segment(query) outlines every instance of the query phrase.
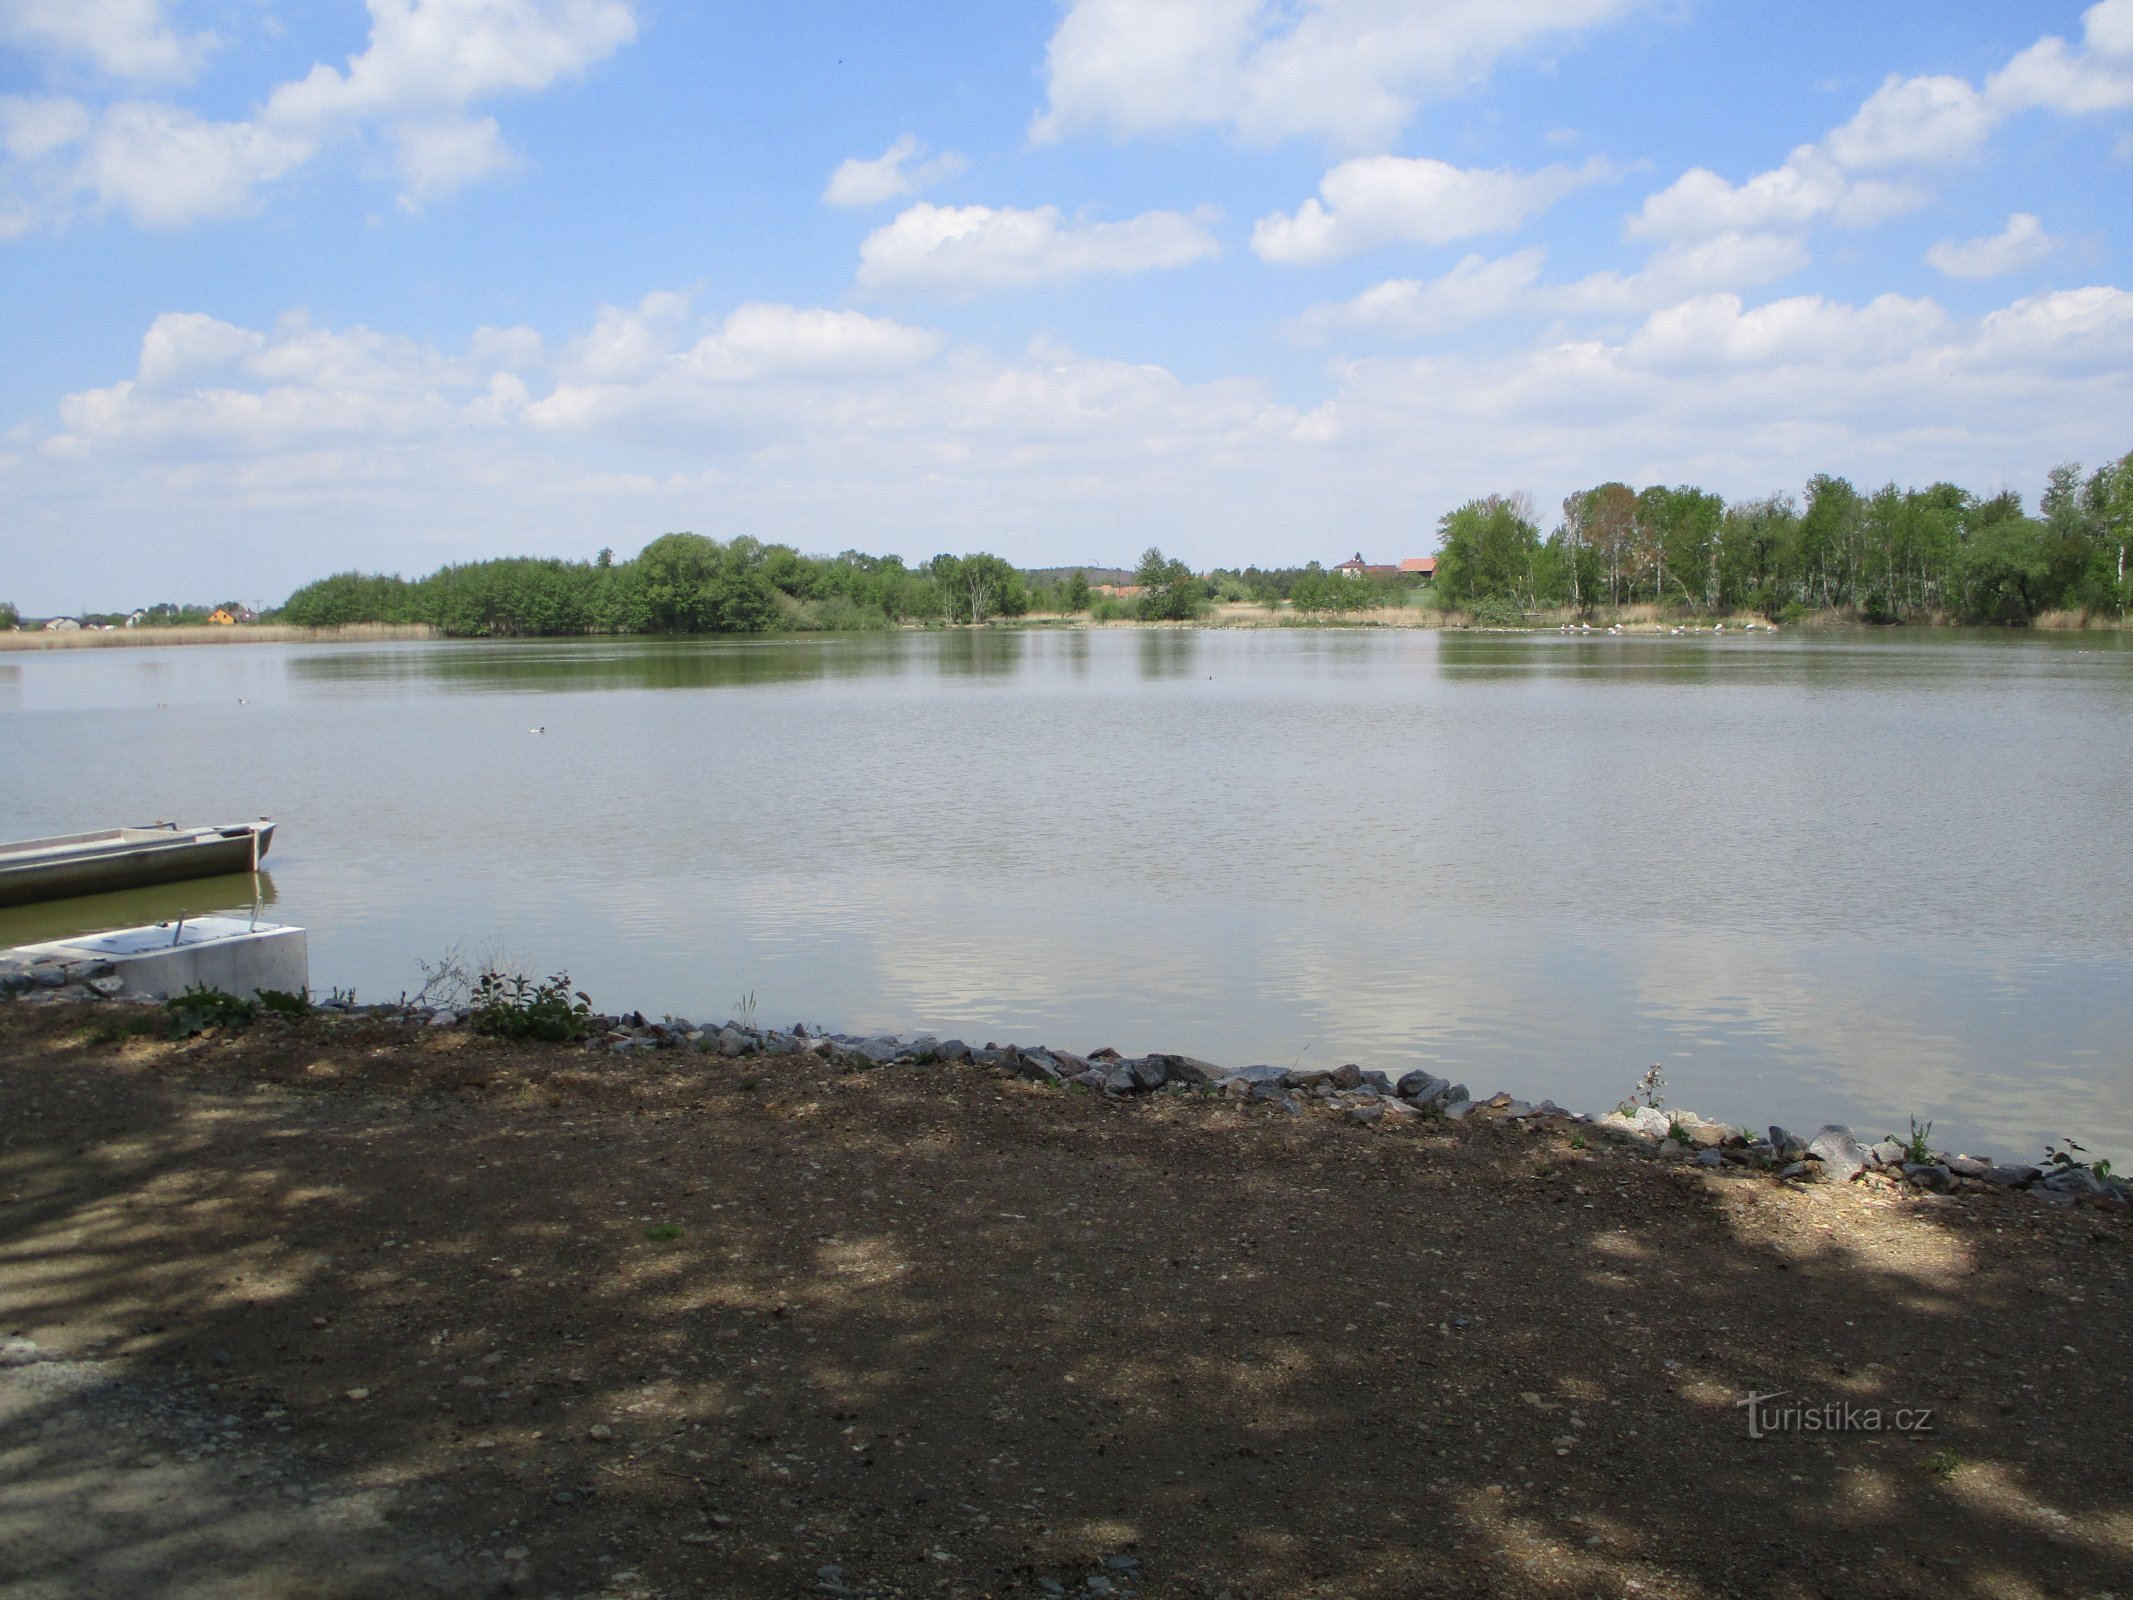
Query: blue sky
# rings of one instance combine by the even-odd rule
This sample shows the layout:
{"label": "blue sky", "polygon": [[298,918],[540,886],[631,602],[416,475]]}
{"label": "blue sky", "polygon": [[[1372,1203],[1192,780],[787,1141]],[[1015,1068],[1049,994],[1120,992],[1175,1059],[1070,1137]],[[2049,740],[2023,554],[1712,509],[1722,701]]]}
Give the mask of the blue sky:
{"label": "blue sky", "polygon": [[2092,5],[1636,3],[1630,0],[1076,0],[1060,4],[681,6],[662,0],[397,0],[292,6],[261,0],[0,0],[0,594],[33,613],[228,596],[272,602],[309,577],[351,567],[412,573],[487,554],[628,552],[670,528],[925,556],[988,547],[1024,564],[1127,563],[1150,542],[1201,565],[1424,553],[1443,512],[1478,494],[1524,490],[1543,511],[1596,481],[1696,483],[1737,498],[1797,489],[1810,473],[2036,493],[2051,465],[2133,449],[2133,0]]}

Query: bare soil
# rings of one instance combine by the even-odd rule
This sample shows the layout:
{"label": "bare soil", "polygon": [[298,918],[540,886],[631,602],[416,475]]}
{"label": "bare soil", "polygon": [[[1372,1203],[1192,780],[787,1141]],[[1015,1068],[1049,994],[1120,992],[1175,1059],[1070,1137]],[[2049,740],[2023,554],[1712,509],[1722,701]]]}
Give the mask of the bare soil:
{"label": "bare soil", "polygon": [[[754,1064],[672,1052],[629,1060],[382,1021],[271,1023],[182,1043],[113,1036],[118,1007],[0,1005],[0,1600],[88,1596],[1040,1596],[2091,1596],[2133,1589],[2127,1219],[1998,1193],[1927,1197],[1868,1180],[1841,1189],[1706,1172],[1507,1123],[1377,1125],[1169,1094],[1123,1104],[944,1066],[843,1075],[808,1058]],[[1749,1438],[1742,1398],[1776,1391],[1883,1427]],[[1931,1432],[1895,1432],[1895,1410],[1931,1409]]]}

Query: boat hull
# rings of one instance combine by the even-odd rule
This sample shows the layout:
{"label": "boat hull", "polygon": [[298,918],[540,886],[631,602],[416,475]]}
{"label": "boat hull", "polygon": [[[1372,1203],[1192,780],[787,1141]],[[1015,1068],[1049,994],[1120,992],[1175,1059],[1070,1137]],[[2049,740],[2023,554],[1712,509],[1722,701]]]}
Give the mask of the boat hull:
{"label": "boat hull", "polygon": [[0,905],[19,905],[255,870],[270,846],[275,825],[264,822],[223,827],[187,829],[126,829],[0,846]]}

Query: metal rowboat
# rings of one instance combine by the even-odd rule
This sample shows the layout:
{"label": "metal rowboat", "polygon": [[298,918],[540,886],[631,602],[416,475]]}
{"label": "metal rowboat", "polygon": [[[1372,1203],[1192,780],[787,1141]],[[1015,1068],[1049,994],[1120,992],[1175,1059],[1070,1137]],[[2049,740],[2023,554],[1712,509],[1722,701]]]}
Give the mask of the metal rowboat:
{"label": "metal rowboat", "polygon": [[265,817],[253,823],[187,828],[163,823],[0,844],[0,905],[32,903],[196,878],[257,870],[271,843],[275,824]]}

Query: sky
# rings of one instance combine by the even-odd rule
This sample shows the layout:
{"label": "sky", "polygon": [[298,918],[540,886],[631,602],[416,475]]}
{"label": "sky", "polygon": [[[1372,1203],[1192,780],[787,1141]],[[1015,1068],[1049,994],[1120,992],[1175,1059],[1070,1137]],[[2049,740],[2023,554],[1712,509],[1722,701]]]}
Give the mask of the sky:
{"label": "sky", "polygon": [[1812,473],[2036,496],[2051,466],[2133,451],[2133,19],[2133,4],[1692,0],[851,0],[693,5],[670,0],[0,0],[0,595],[30,615],[231,597],[266,604],[333,570],[420,572],[489,555],[630,553],[668,530],[907,556],[989,549],[1025,566],[1129,564],[1151,543],[1202,568],[1427,554],[1445,512],[1487,493],[1530,493],[1547,528],[1565,495],[1601,482],[1694,484],[1737,500],[1798,491]]}

